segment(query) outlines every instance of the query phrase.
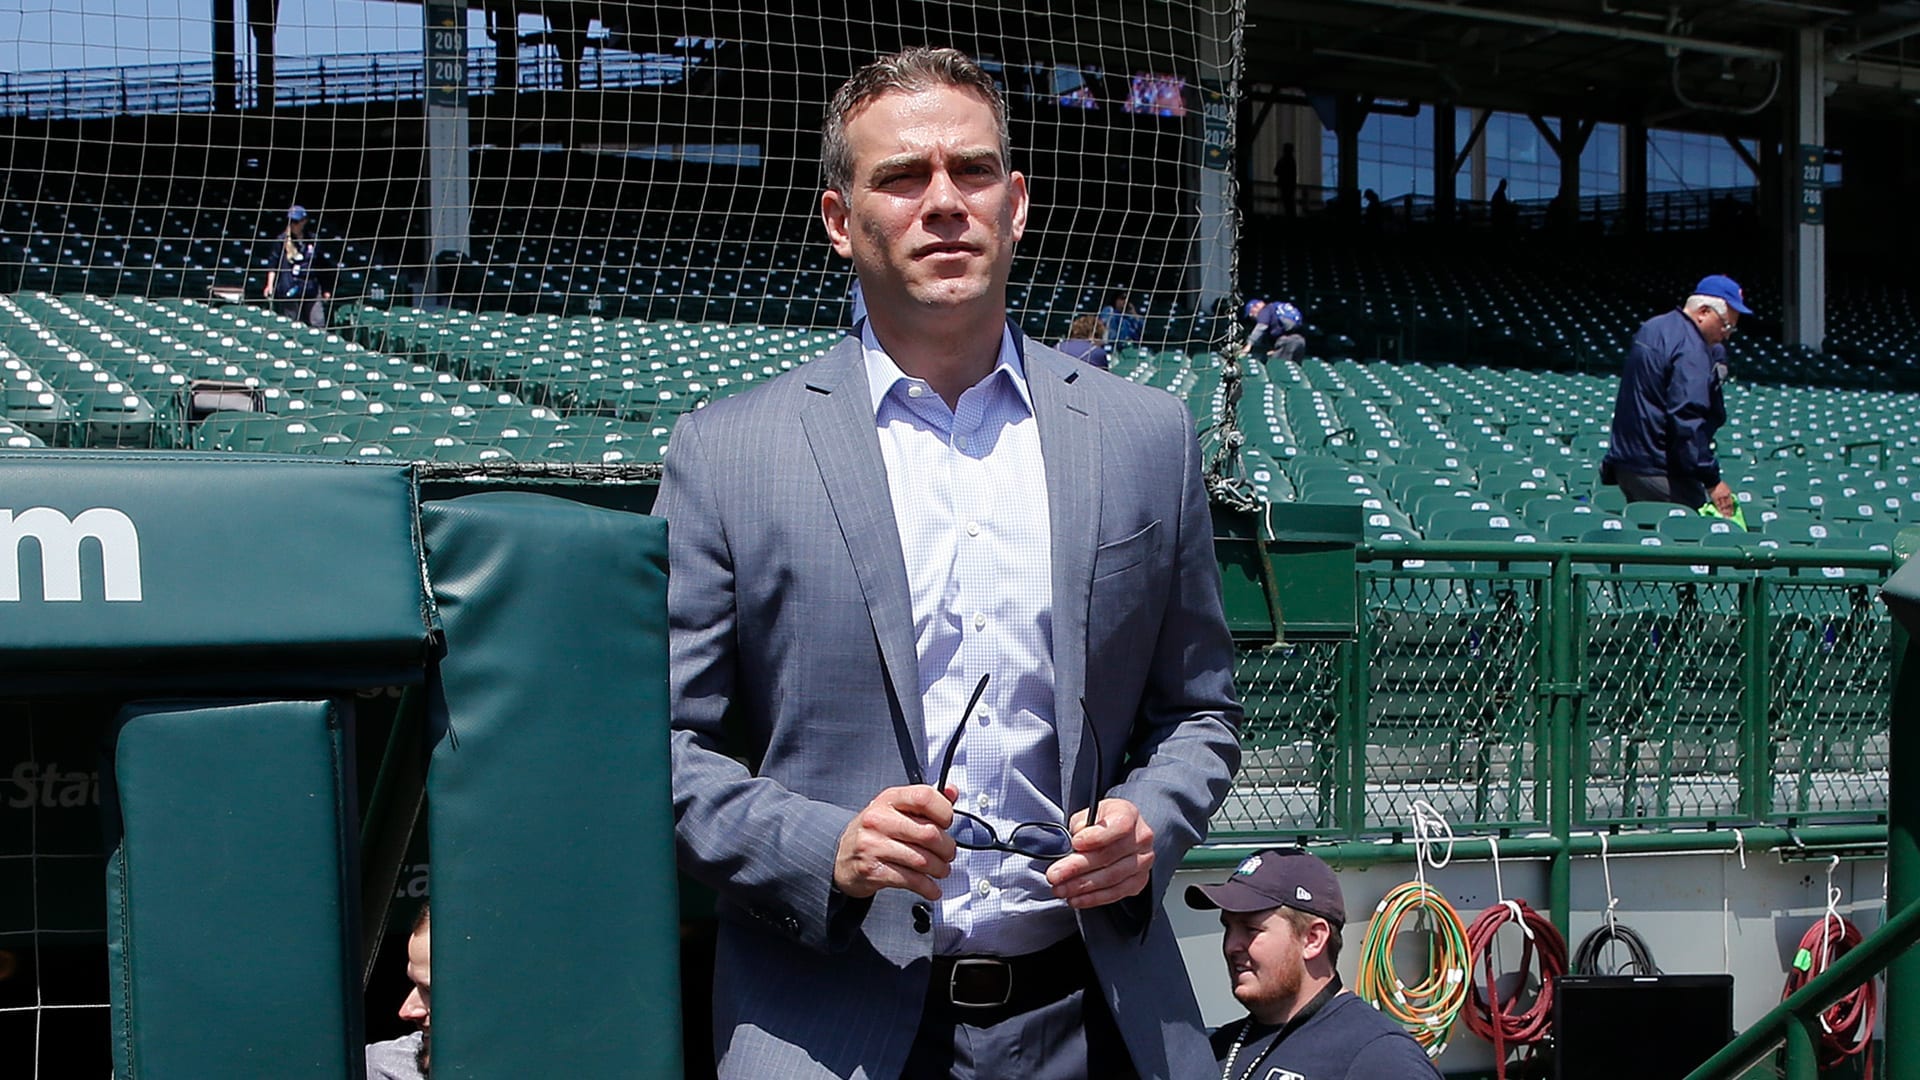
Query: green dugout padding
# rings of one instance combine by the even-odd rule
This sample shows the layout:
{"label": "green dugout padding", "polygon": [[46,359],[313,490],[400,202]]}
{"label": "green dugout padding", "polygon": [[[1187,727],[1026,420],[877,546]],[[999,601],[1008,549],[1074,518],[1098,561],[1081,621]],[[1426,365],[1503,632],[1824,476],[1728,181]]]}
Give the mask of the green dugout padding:
{"label": "green dugout padding", "polygon": [[427,656],[427,611],[416,531],[415,473],[409,468],[264,457],[83,451],[9,451],[0,456],[0,676],[10,691],[177,687],[190,694],[233,685],[360,687],[419,681]]}
{"label": "green dugout padding", "polygon": [[115,1075],[122,1078],[337,1078],[361,1076],[363,1051],[354,900],[358,884],[349,702],[321,700],[231,704],[135,703],[124,708],[114,724],[109,814],[109,944]]}
{"label": "green dugout padding", "polygon": [[434,746],[428,784],[433,911],[434,1074],[446,1077],[678,1077],[681,1070],[677,919],[667,738],[666,547],[662,521],[531,493],[502,491],[431,503],[422,512],[431,578],[447,647],[429,694]]}

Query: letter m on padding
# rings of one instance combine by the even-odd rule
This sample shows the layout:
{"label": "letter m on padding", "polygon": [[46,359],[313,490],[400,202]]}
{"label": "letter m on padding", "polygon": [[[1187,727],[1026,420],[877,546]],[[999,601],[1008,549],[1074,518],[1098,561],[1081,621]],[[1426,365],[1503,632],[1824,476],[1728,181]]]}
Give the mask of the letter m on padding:
{"label": "letter m on padding", "polygon": [[98,542],[101,552],[104,601],[139,601],[143,598],[139,533],[129,517],[117,509],[102,507],[87,509],[71,519],[58,510],[48,507],[34,507],[16,512],[0,508],[0,602],[20,600],[20,564],[25,555],[23,540],[31,538],[37,542],[41,560],[44,601],[82,601],[81,546],[88,538]]}

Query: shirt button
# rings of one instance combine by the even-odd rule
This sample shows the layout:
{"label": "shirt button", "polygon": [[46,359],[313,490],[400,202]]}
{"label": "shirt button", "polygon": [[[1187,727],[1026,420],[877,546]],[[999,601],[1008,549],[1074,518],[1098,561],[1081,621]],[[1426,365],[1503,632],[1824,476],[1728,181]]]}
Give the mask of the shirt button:
{"label": "shirt button", "polygon": [[918,398],[923,396],[924,392],[924,388],[917,384],[909,384],[907,391],[909,396],[913,398]]}
{"label": "shirt button", "polygon": [[969,522],[966,528],[968,535],[976,538],[981,532],[981,527],[978,522]]}
{"label": "shirt button", "polygon": [[982,613],[976,613],[973,617],[973,626],[976,631],[984,630],[987,621],[986,616]]}
{"label": "shirt button", "polygon": [[969,439],[965,436],[959,436],[954,440],[958,448],[965,450],[969,448]]}
{"label": "shirt button", "polygon": [[991,801],[989,796],[985,793],[981,793],[976,796],[976,807],[980,813],[988,813]]}
{"label": "shirt button", "polygon": [[983,877],[977,883],[975,891],[982,898],[989,896],[992,891],[992,886],[990,882]]}
{"label": "shirt button", "polygon": [[984,711],[976,715],[976,724],[983,726],[989,726],[992,722],[992,718],[990,713]]}

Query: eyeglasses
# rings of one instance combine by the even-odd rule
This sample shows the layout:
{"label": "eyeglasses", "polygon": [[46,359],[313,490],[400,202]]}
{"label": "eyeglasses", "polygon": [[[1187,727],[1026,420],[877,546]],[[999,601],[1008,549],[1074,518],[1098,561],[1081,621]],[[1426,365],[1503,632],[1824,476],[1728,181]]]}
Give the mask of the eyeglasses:
{"label": "eyeglasses", "polygon": [[[956,807],[953,834],[957,847],[970,850],[996,850],[1052,862],[1072,853],[1072,833],[1064,822],[1027,822],[1015,824],[1003,841],[997,830],[986,820]],[[989,674],[983,674],[971,695],[958,727],[946,747],[936,789],[945,792],[949,775],[962,735],[989,682]],[[1083,698],[1081,708],[1085,734],[1092,742],[1093,754],[1088,804],[1090,820],[1100,797],[1100,745]]]}
{"label": "eyeglasses", "polygon": [[1734,333],[1735,325],[1729,322],[1726,316],[1716,309],[1709,307],[1708,310],[1712,312],[1721,325],[1723,332],[1723,336],[1729,337]]}

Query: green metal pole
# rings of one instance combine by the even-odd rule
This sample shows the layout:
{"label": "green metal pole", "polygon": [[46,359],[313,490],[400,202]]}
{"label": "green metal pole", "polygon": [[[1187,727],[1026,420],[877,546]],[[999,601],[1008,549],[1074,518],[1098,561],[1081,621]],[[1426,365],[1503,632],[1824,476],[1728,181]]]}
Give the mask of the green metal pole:
{"label": "green metal pole", "polygon": [[1741,772],[1744,788],[1742,803],[1753,821],[1768,821],[1772,801],[1771,740],[1770,730],[1772,661],[1769,624],[1771,596],[1767,580],[1756,574],[1743,585],[1742,630],[1744,692],[1742,696],[1743,758]]}
{"label": "green metal pole", "polygon": [[[1888,912],[1902,912],[1920,900],[1920,756],[1920,742],[1916,742],[1913,725],[1920,720],[1920,644],[1896,622],[1892,636],[1893,664],[1889,722]],[[1920,1004],[1920,950],[1910,950],[1889,963],[1886,976],[1885,1057],[1884,1076],[1889,1080],[1920,1080]],[[1906,555],[1920,544],[1920,532],[1906,531],[1900,534],[1898,548]]]}
{"label": "green metal pole", "polygon": [[[1684,854],[1734,851],[1741,846],[1750,855],[1778,849],[1783,859],[1801,858],[1823,862],[1833,853],[1846,857],[1876,857],[1888,838],[1885,826],[1873,824],[1810,825],[1792,832],[1780,827],[1730,828],[1665,831],[1630,831],[1607,835],[1608,852],[1615,855]],[[1190,850],[1181,863],[1184,870],[1231,868],[1256,849],[1292,842],[1289,833],[1215,834],[1206,845]],[[1550,860],[1563,851],[1574,857],[1593,857],[1601,854],[1601,835],[1584,831],[1565,840],[1548,834],[1518,836],[1498,841],[1501,859]],[[1334,866],[1354,868],[1413,860],[1416,850],[1414,844],[1360,840],[1311,845],[1314,853]],[[1490,860],[1490,847],[1486,837],[1463,837],[1454,842],[1454,860],[1465,862]]]}
{"label": "green metal pole", "polygon": [[1920,941],[1920,906],[1901,910],[1863,941],[1749,1027],[1689,1075],[1689,1080],[1725,1080],[1739,1075],[1779,1045],[1783,1038],[1791,1039],[1794,1028],[1803,1030],[1801,1017],[1815,1017]]}
{"label": "green metal pole", "polygon": [[1785,1048],[1785,1073],[1787,1080],[1818,1080],[1818,1065],[1815,1041],[1810,1023],[1796,1015],[1787,1024]]}
{"label": "green metal pole", "polygon": [[[1345,645],[1346,653],[1342,669],[1342,693],[1336,722],[1340,728],[1345,768],[1342,773],[1344,802],[1339,820],[1343,835],[1351,839],[1366,831],[1367,749],[1370,742],[1367,726],[1370,709],[1372,634],[1371,620],[1362,619],[1355,637]],[[1356,585],[1361,591],[1359,610],[1364,610],[1368,577],[1357,575]]]}
{"label": "green metal pole", "polygon": [[1575,681],[1577,673],[1573,650],[1573,639],[1578,627],[1573,624],[1574,592],[1571,557],[1562,553],[1552,561],[1551,598],[1547,615],[1551,627],[1550,677],[1553,695],[1549,726],[1551,740],[1549,830],[1560,846],[1553,856],[1549,871],[1548,905],[1552,921],[1563,937],[1569,935],[1571,898],[1572,854],[1569,844],[1572,818],[1572,773]]}

